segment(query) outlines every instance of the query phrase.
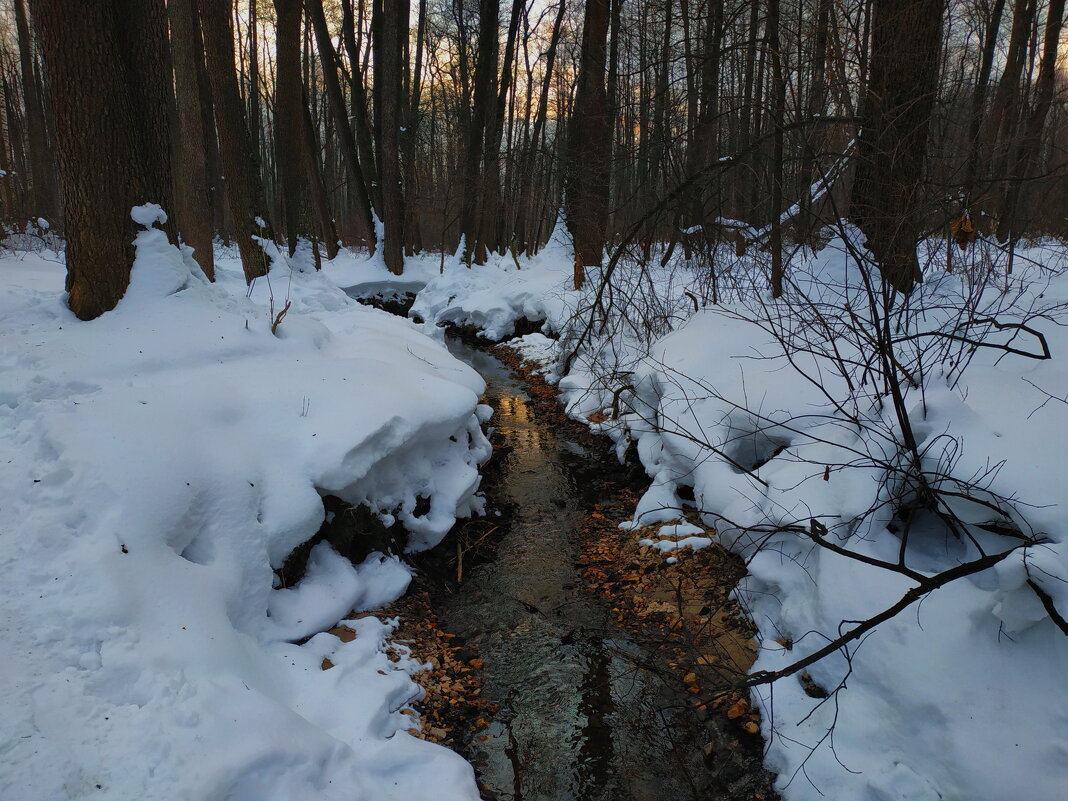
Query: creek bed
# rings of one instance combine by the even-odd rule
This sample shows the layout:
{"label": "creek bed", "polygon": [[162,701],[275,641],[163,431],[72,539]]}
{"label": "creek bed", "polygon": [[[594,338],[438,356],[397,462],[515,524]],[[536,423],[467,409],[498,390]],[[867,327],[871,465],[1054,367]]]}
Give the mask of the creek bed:
{"label": "creek bed", "polygon": [[651,662],[647,644],[638,644],[610,621],[609,611],[583,585],[580,533],[583,520],[601,500],[602,484],[595,479],[604,469],[604,453],[592,453],[536,417],[524,382],[494,357],[453,337],[449,349],[487,380],[486,401],[495,409],[492,424],[503,456],[496,467],[491,503],[509,507],[507,530],[497,543],[494,559],[472,569],[455,593],[443,597],[438,613],[446,628],[462,637],[484,660],[483,697],[499,706],[497,718],[487,730],[472,737],[468,755],[477,767],[486,798],[498,801],[602,801],[646,801],[728,797],[713,790],[714,772],[708,768],[702,746],[710,739],[706,724],[693,711],[692,699],[660,676],[637,667]]}
{"label": "creek bed", "polygon": [[[583,525],[597,509],[619,508],[619,488],[632,482],[607,441],[542,418],[524,380],[492,354],[449,333],[449,351],[476,370],[488,384],[483,401],[492,406],[495,454],[484,485],[490,522],[496,522],[492,545],[463,558],[456,528],[442,546],[413,558],[423,584],[431,593],[436,623],[481,658],[481,698],[498,711],[487,728],[451,738],[475,767],[485,801],[733,801],[778,798],[771,786],[775,778],[762,767],[762,742],[758,736],[741,739],[723,715],[699,711],[677,676],[663,669],[666,643],[634,635],[613,621],[612,610],[584,577]],[[391,300],[388,312],[406,314],[414,295]],[[352,295],[363,303],[383,307],[382,299]],[[449,563],[452,539],[457,546],[457,562]]]}

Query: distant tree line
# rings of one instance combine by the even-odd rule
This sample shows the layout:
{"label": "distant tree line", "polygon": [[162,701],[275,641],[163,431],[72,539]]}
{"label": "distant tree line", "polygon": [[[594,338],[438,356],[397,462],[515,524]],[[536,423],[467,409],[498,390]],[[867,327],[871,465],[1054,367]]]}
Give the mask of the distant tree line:
{"label": "distant tree line", "polygon": [[918,276],[914,245],[920,236],[964,230],[1010,242],[1025,236],[1064,234],[1068,225],[1068,82],[1063,55],[1063,0],[455,0],[39,0],[4,0],[0,16],[0,217],[11,227],[42,218],[67,237],[72,307],[85,318],[113,307],[121,295],[132,259],[130,206],[152,200],[167,209],[169,235],[191,244],[206,275],[213,275],[211,240],[216,236],[237,243],[248,281],[267,269],[260,238],[331,258],[340,244],[380,250],[389,269],[401,272],[405,253],[462,248],[468,263],[483,263],[491,253],[534,253],[546,240],[562,209],[576,243],[576,283],[607,247],[629,237],[647,257],[656,249],[685,250],[725,240],[772,251],[772,287],[781,284],[782,254],[790,242],[815,243],[824,220],[846,218],[859,225],[889,284],[906,293]]}

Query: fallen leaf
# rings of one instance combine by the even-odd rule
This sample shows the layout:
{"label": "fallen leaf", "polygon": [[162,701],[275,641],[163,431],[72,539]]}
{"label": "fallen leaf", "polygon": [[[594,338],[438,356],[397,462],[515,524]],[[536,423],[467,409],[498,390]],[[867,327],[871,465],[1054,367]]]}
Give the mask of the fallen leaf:
{"label": "fallen leaf", "polygon": [[732,704],[727,710],[726,715],[729,719],[736,719],[747,713],[749,709],[749,704],[747,700],[742,698]]}
{"label": "fallen leaf", "polygon": [[347,643],[353,641],[356,637],[356,632],[351,628],[347,626],[338,626],[329,630],[329,633],[339,638],[343,642]]}

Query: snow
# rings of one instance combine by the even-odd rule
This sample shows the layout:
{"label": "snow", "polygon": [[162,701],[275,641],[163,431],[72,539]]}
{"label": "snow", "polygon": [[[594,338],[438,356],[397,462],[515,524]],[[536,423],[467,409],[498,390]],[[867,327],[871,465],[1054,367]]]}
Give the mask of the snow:
{"label": "snow", "polygon": [[329,543],[324,541],[316,545],[311,551],[304,577],[295,587],[276,589],[269,599],[268,614],[282,632],[282,639],[299,640],[330,628],[352,609],[372,610],[384,606],[402,595],[410,582],[412,572],[396,555],[388,556],[374,551],[360,566],[355,566],[335,551]]}
{"label": "snow", "polygon": [[467,266],[462,262],[463,242],[451,259],[445,261],[441,274],[431,279],[417,297],[409,316],[436,324],[473,325],[483,337],[496,341],[511,336],[518,320],[544,321],[549,331],[557,330],[573,312],[573,300],[565,285],[572,272],[569,242],[562,222],[558,221],[548,244],[520,269],[510,255],[491,254],[487,264]]}
{"label": "snow", "polygon": [[[323,274],[295,272],[276,254],[270,275],[247,290],[234,255],[219,254],[216,284],[207,283],[189,253],[169,246],[162,231],[147,227],[139,234],[129,290],[116,309],[91,322],[80,322],[66,308],[60,255],[6,252],[0,260],[0,499],[0,561],[6,577],[0,592],[0,643],[6,659],[0,675],[0,797],[30,801],[83,798],[290,801],[297,799],[477,799],[472,768],[452,752],[408,735],[413,719],[403,711],[421,692],[410,676],[422,666],[405,656],[393,662],[386,653],[393,622],[366,617],[348,622],[358,635],[348,644],[323,631],[353,610],[377,608],[404,590],[410,575],[397,556],[372,555],[355,568],[323,544],[315,547],[307,577],[291,589],[278,587],[274,571],[293,548],[315,534],[325,517],[320,493],[330,493],[402,521],[412,530],[411,549],[431,547],[457,518],[480,510],[478,466],[491,452],[479,426],[482,379],[410,323],[352,302]],[[159,208],[146,207],[132,214],[145,227],[162,218]],[[289,299],[293,307],[272,335],[272,317]]]}
{"label": "snow", "polygon": [[[830,341],[854,364],[866,346],[838,323],[846,307],[863,316],[861,275],[849,255],[855,231],[792,264],[790,298],[801,292],[833,313],[823,333],[761,289],[767,254],[736,259],[726,247],[713,275],[682,261],[638,271],[622,261],[612,278],[612,315],[595,334],[579,341],[576,312],[596,308],[597,271],[582,291],[571,290],[572,253],[561,225],[547,247],[532,259],[492,256],[486,265],[466,267],[458,253],[411,258],[398,278],[376,257],[344,253],[319,272],[293,272],[275,249],[271,273],[246,296],[239,264],[223,253],[212,285],[153,228],[140,234],[130,290],[117,309],[91,323],[78,322],[64,306],[62,257],[45,250],[0,258],[0,384],[3,596],[0,740],[0,796],[32,801],[93,796],[118,799],[477,799],[471,768],[452,753],[409,736],[413,660],[385,655],[394,622],[368,616],[347,622],[358,634],[349,644],[323,631],[354,609],[374,609],[405,590],[411,574],[397,555],[372,554],[353,566],[324,543],[313,548],[306,577],[294,587],[277,587],[272,569],[320,527],[325,491],[404,523],[415,549],[433,546],[457,516],[480,512],[477,467],[491,452],[482,432],[481,379],[447,354],[436,325],[472,325],[490,340],[506,339],[523,317],[544,326],[512,343],[556,382],[570,415],[615,439],[619,455],[633,447],[652,481],[625,526],[672,563],[715,540],[746,558],[749,574],[735,594],[760,631],[756,671],[777,671],[821,647],[840,630],[897,602],[917,581],[816,546],[806,532],[815,520],[843,547],[869,560],[896,561],[900,542],[878,490],[895,453],[893,412],[867,383],[851,385],[826,357]],[[943,364],[907,395],[908,413],[926,459],[1013,501],[1012,522],[1043,539],[985,571],[942,587],[851,646],[810,667],[811,680],[834,695],[815,700],[795,676],[752,691],[762,708],[767,760],[785,801],[963,799],[1060,801],[1068,784],[1068,644],[1027,583],[1036,582],[1064,614],[1068,607],[1068,531],[1064,511],[1068,328],[1052,315],[1032,322],[1046,336],[1054,358],[1040,361],[980,348],[964,373]],[[927,276],[916,297],[929,311],[905,333],[951,325],[963,303],[1017,320],[1034,308],[1068,303],[1064,244],[1034,242],[1018,254],[1014,274],[979,293],[974,271],[944,271],[944,241],[920,248]],[[906,556],[921,577],[975,557],[974,547],[942,535],[932,520],[917,519]],[[418,293],[409,322],[357,305],[338,288],[360,297]],[[815,347],[786,356],[774,337],[785,330],[810,335]],[[953,512],[976,524],[989,518],[980,504],[958,498]],[[1024,349],[1035,345],[1019,332],[989,333]],[[270,321],[289,298],[294,305],[273,336]],[[984,548],[1006,541],[991,532]]]}
{"label": "snow", "polygon": [[[773,333],[806,324],[762,290],[767,254],[717,259],[720,305],[709,303],[710,274],[676,262],[660,270],[656,253],[645,271],[629,272],[622,262],[613,277],[614,314],[607,327],[575,348],[573,310],[594,308],[591,288],[573,292],[567,243],[558,241],[517,270],[504,259],[479,269],[450,265],[419,294],[413,312],[430,322],[476,325],[488,339],[506,338],[520,317],[545,320],[544,332],[560,335],[555,345],[528,336],[509,343],[547,368],[572,416],[617,439],[618,454],[633,445],[652,481],[625,528],[649,531],[639,542],[669,555],[714,537],[746,558],[749,574],[736,594],[760,630],[756,671],[779,670],[823,646],[830,636],[898,602],[915,580],[823,549],[789,527],[823,520],[838,543],[863,557],[896,562],[900,539],[889,530],[891,512],[878,504],[883,466],[896,452],[882,433],[896,429],[892,408],[875,404],[871,386],[850,387],[824,354],[830,340],[850,359],[863,358],[865,345],[841,331],[810,334],[818,347],[785,356]],[[1012,520],[1043,543],[1017,551],[995,567],[939,589],[852,645],[850,662],[839,652],[808,668],[813,682],[834,693],[830,699],[811,699],[796,676],[754,690],[753,699],[763,708],[768,766],[779,774],[778,787],[786,801],[963,799],[997,801],[1020,796],[1057,801],[1068,784],[1068,690],[1063,681],[1068,642],[1028,586],[1028,578],[1047,592],[1063,615],[1068,613],[1068,532],[1063,505],[1068,473],[1063,457],[1068,419],[1068,329],[1056,317],[1068,302],[1068,255],[1062,242],[1034,243],[1020,250],[1012,277],[1004,277],[1004,254],[990,256],[999,272],[988,290],[974,290],[984,260],[972,254],[970,271],[944,269],[945,242],[932,241],[920,249],[927,276],[916,297],[930,306],[923,319],[911,321],[915,332],[951,326],[962,308],[993,311],[1002,320],[1021,320],[1041,305],[1052,311],[1031,321],[1046,337],[1054,357],[1044,362],[980,348],[962,375],[947,360],[907,395],[908,412],[926,459],[1013,501]],[[862,281],[845,241],[839,238],[818,255],[803,255],[790,273],[796,287],[841,317],[846,305],[863,316]],[[975,548],[946,537],[932,521],[920,519],[909,542],[908,563],[924,576],[977,556]],[[830,408],[827,395],[849,401],[866,424],[861,430]],[[985,522],[990,510],[960,498],[953,508],[966,521]],[[1037,349],[1035,341],[1016,332],[1015,347]],[[990,534],[983,545],[992,551],[1007,540]],[[682,487],[692,490],[694,502],[681,500]],[[843,231],[854,248],[857,233]],[[749,322],[758,311],[766,323]]]}
{"label": "snow", "polygon": [[140,206],[134,207],[131,212],[131,219],[136,223],[147,228],[152,226],[158,223],[163,224],[167,222],[167,215],[162,208],[157,204],[149,203]]}

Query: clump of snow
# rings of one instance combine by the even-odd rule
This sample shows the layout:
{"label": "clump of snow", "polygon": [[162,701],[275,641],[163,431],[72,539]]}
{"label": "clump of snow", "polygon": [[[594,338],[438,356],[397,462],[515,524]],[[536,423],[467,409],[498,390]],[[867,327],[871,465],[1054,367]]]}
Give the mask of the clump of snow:
{"label": "clump of snow", "polygon": [[329,628],[353,609],[374,610],[391,602],[403,594],[411,580],[411,570],[396,556],[386,556],[377,552],[370,554],[361,565],[356,566],[333,550],[329,542],[320,542],[311,551],[304,576],[295,587],[278,589],[269,597],[268,612],[284,640],[298,640]]}
{"label": "clump of snow", "polygon": [[537,255],[518,266],[511,255],[490,254],[487,264],[467,266],[462,261],[462,247],[453,258],[446,260],[441,274],[432,278],[418,295],[409,315],[433,324],[475,325],[482,337],[495,341],[507,338],[514,332],[516,322],[524,318],[531,321],[545,321],[547,331],[558,330],[574,311],[574,294],[567,289],[566,280],[570,278],[572,260],[567,254],[572,250],[559,220],[550,242]]}
{"label": "clump of snow", "polygon": [[139,225],[149,228],[156,224],[157,222],[161,224],[166,223],[168,218],[162,207],[154,203],[147,203],[140,206],[134,207],[131,211],[131,219]]}
{"label": "clump of snow", "polygon": [[506,344],[517,351],[525,361],[535,365],[535,370],[550,379],[554,378],[554,370],[558,349],[556,340],[551,339],[543,334],[535,332],[509,340]]}
{"label": "clump of snow", "polygon": [[[482,379],[407,322],[354,303],[322,274],[293,272],[279,259],[247,296],[239,262],[220,256],[214,285],[156,228],[158,207],[133,211],[142,226],[129,291],[114,311],[82,323],[65,307],[63,265],[34,253],[2,258],[0,299],[0,476],[4,513],[0,539],[3,669],[0,673],[0,797],[32,801],[92,797],[123,799],[427,799],[477,799],[471,767],[453,753],[406,734],[413,720],[401,711],[421,692],[409,677],[420,665],[384,654],[392,626],[369,617],[349,622],[358,635],[350,644],[320,633],[301,646],[290,643],[336,622],[353,607],[377,607],[406,587],[409,573],[395,557],[376,556],[355,568],[319,545],[304,582],[276,589],[274,569],[324,521],[321,493],[330,493],[406,522],[413,531],[412,548],[434,545],[457,517],[480,509],[478,466],[491,452],[478,424]],[[289,300],[293,305],[274,335],[271,316]],[[320,670],[326,656],[336,667]]]}

